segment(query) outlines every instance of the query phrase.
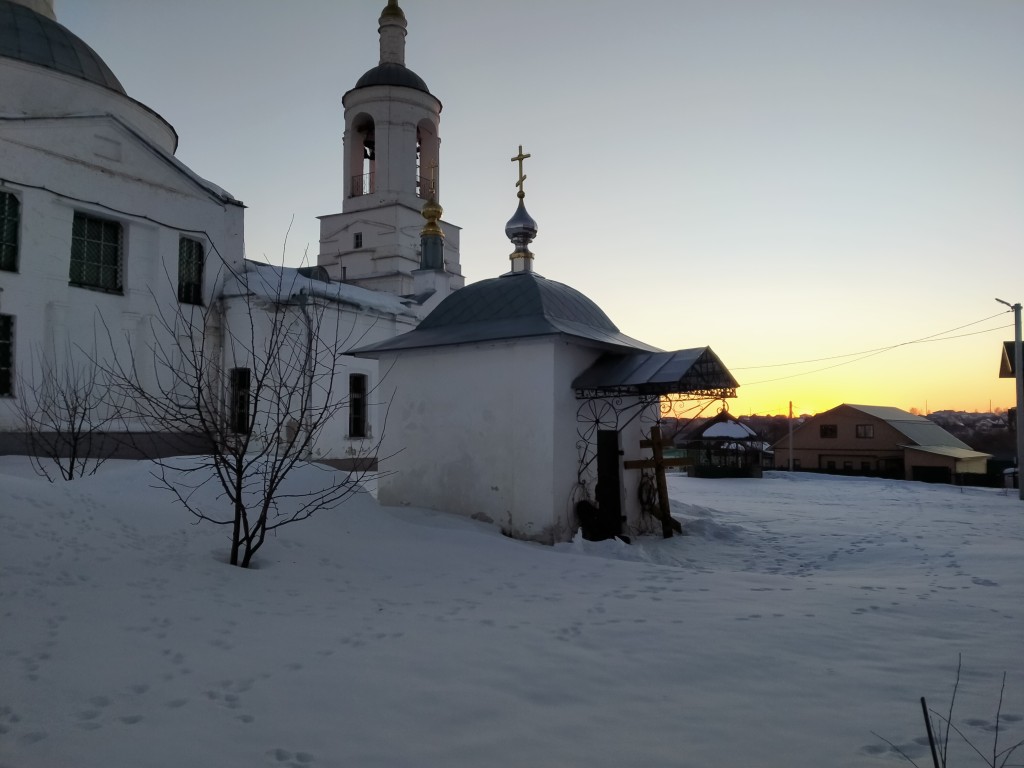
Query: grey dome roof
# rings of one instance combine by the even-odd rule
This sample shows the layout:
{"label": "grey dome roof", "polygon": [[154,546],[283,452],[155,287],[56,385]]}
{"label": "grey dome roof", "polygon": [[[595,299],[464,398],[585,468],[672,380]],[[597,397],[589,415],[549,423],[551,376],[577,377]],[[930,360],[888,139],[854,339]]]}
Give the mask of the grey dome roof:
{"label": "grey dome roof", "polygon": [[502,320],[539,318],[576,322],[608,333],[618,333],[618,328],[594,302],[570,286],[544,278],[536,273],[509,273],[502,276],[475,283],[450,295],[418,326],[425,329]]}
{"label": "grey dome roof", "polygon": [[113,73],[96,52],[62,25],[22,5],[5,0],[0,0],[0,56],[48,68],[89,81],[126,95],[124,88]]}
{"label": "grey dome roof", "polygon": [[401,64],[393,63],[383,63],[363,73],[352,90],[365,87],[382,85],[387,86],[398,86],[412,88],[429,94],[430,92],[424,80],[411,70]]}
{"label": "grey dome roof", "polygon": [[472,284],[447,296],[414,330],[391,339],[355,350],[358,354],[449,345],[541,336],[564,335],[610,348],[655,351],[655,348],[624,335],[594,302],[570,286],[547,279],[533,272],[516,272]]}

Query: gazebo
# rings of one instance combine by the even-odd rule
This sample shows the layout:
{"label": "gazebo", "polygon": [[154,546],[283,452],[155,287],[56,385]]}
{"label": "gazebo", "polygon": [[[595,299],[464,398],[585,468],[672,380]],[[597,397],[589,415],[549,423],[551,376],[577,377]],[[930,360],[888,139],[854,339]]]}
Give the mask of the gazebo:
{"label": "gazebo", "polygon": [[765,442],[755,431],[724,409],[714,417],[689,425],[678,433],[672,443],[694,462],[689,471],[692,477],[761,477],[765,452]]}

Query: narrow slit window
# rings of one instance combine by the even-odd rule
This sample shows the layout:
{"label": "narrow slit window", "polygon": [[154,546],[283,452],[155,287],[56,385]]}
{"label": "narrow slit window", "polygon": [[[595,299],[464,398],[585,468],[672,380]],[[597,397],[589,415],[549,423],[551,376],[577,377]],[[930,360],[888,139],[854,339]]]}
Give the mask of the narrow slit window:
{"label": "narrow slit window", "polygon": [[189,238],[182,237],[179,241],[178,280],[178,301],[185,304],[202,305],[202,297],[203,269],[204,259],[204,248],[202,242]]}
{"label": "narrow slit window", "polygon": [[230,370],[230,391],[229,414],[231,432],[238,434],[249,434],[250,427],[251,371],[247,368],[236,368]]}
{"label": "narrow slit window", "polygon": [[349,437],[356,438],[364,438],[368,436],[367,413],[367,376],[363,374],[350,374],[349,379]]}
{"label": "narrow slit window", "polygon": [[14,395],[14,317],[10,315],[0,315],[0,397],[10,397]]}
{"label": "narrow slit window", "polygon": [[20,202],[14,194],[5,192],[0,194],[0,270],[14,272],[18,271],[19,228],[20,222]]}

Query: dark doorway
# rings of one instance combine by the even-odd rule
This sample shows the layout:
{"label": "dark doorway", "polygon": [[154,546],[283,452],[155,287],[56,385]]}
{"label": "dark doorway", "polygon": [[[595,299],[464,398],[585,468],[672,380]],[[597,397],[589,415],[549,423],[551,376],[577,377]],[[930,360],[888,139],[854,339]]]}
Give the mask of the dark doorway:
{"label": "dark doorway", "polygon": [[597,430],[597,468],[596,507],[579,510],[584,537],[589,540],[604,540],[621,534],[621,455],[619,433],[614,430]]}

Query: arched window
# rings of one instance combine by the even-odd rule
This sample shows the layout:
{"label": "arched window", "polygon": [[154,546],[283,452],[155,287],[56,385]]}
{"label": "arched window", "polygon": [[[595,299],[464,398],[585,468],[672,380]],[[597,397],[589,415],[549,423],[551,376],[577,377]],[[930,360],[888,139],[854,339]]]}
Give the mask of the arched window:
{"label": "arched window", "polygon": [[437,191],[439,153],[439,139],[437,133],[436,126],[428,120],[421,120],[417,126],[417,195],[423,199],[429,199],[432,187]]}
{"label": "arched window", "polygon": [[374,192],[375,188],[376,155],[375,140],[375,128],[373,119],[369,114],[362,113],[353,120],[349,138],[349,171],[351,175],[349,191],[349,197],[356,197]]}

